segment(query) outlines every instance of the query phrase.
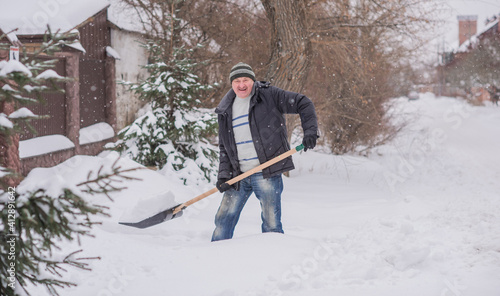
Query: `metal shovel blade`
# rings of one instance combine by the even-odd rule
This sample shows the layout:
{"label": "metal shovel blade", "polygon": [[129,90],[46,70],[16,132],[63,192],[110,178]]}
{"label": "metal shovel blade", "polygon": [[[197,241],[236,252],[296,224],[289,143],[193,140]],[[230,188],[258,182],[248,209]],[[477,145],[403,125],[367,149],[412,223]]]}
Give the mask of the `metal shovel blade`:
{"label": "metal shovel blade", "polygon": [[161,223],[165,221],[174,219],[182,216],[183,212],[182,210],[178,212],[175,214],[173,214],[174,210],[182,204],[179,204],[179,205],[163,211],[155,215],[138,222],[133,223],[131,222],[119,222],[119,224],[138,228],[142,229],[150,227]]}
{"label": "metal shovel blade", "polygon": [[[203,193],[192,199],[184,203],[163,211],[157,214],[139,222],[134,223],[122,222],[118,222],[120,224],[143,229],[143,228],[147,228],[163,222],[169,220],[176,218],[181,216],[183,210],[194,203],[199,201],[214,193],[218,192],[218,189],[215,187],[208,191]],[[295,153],[304,149],[304,145],[302,144],[288,151],[277,156],[270,160],[244,173],[237,176],[226,182],[227,184],[231,185],[242,180],[247,177],[263,169],[268,167],[273,164],[279,162]]]}

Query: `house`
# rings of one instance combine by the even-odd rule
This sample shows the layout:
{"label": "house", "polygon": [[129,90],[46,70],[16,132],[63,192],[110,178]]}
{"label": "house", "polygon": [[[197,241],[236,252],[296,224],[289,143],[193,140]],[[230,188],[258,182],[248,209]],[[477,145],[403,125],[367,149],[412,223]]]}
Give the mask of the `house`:
{"label": "house", "polygon": [[480,102],[491,99],[489,89],[495,87],[500,87],[500,75],[497,71],[500,66],[500,60],[496,54],[500,49],[500,30],[499,23],[500,15],[496,15],[488,20],[486,26],[481,32],[477,32],[477,16],[472,16],[459,16],[459,45],[455,50],[443,53],[441,57],[441,62],[438,67],[439,79],[441,86],[441,94],[449,96],[464,96],[476,101]]}
{"label": "house", "polygon": [[[138,31],[127,30],[127,23],[119,18],[124,16],[119,7],[119,1],[85,0],[63,1],[54,0],[46,1],[29,0],[23,5],[4,3],[0,12],[0,33],[11,33],[2,42],[17,45],[28,54],[36,50],[41,44],[48,24],[52,31],[68,32],[74,30],[78,30],[79,38],[56,54],[57,59],[56,72],[60,75],[74,79],[64,84],[65,93],[49,94],[44,95],[47,104],[30,106],[31,111],[39,115],[49,115],[51,118],[32,121],[37,134],[33,134],[26,129],[20,136],[19,153],[21,168],[16,168],[26,175],[32,168],[53,166],[77,154],[94,155],[102,151],[104,144],[115,139],[116,132],[134,120],[136,112],[144,103],[139,100],[122,85],[117,85],[117,81],[126,80],[137,81],[147,74],[140,66],[147,64],[147,55],[135,40],[142,39],[142,34]],[[107,15],[115,16],[116,22],[111,21]],[[134,20],[129,16],[127,20]]]}
{"label": "house", "polygon": [[148,72],[142,67],[148,64],[148,60],[149,56],[147,50],[140,44],[146,42],[145,38],[144,29],[136,10],[125,4],[120,0],[111,0],[111,4],[108,10],[108,18],[111,31],[111,42],[112,46],[123,59],[116,60],[116,78],[117,82],[116,89],[116,97],[117,101],[116,105],[117,111],[116,128],[119,130],[132,123],[137,117],[137,112],[143,107],[145,103],[137,98],[137,95],[129,91],[127,87],[119,82],[126,81],[136,82],[144,80],[148,77]]}

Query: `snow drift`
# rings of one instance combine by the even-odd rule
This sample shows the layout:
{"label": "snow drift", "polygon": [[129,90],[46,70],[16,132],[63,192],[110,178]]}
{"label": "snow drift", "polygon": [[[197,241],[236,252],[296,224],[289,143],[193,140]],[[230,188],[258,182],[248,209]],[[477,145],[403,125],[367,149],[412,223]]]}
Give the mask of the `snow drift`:
{"label": "snow drift", "polygon": [[[500,139],[497,134],[500,123],[500,109],[490,105],[473,107],[458,99],[441,97],[425,94],[420,100],[408,102],[406,98],[396,98],[394,111],[400,120],[408,121],[408,127],[392,142],[376,149],[367,157],[351,155],[336,156],[310,151],[293,156],[297,169],[284,181],[283,214],[284,234],[260,234],[260,205],[252,196],[243,211],[233,239],[212,243],[213,219],[222,195],[218,193],[188,208],[182,217],[147,229],[135,229],[116,223],[125,219],[138,219],[189,199],[213,187],[211,183],[196,187],[186,187],[179,181],[149,170],[138,170],[135,175],[143,181],[128,182],[126,190],[112,195],[114,203],[103,198],[103,203],[110,207],[111,217],[103,219],[103,224],[94,230],[96,238],[84,238],[81,247],[88,256],[102,256],[101,260],[92,262],[92,272],[69,270],[69,278],[80,286],[60,291],[62,295],[215,295],[220,296],[243,295],[382,295],[387,296],[414,295],[497,296],[500,291]],[[81,181],[88,169],[95,169],[117,155],[110,154],[97,157],[79,156],[68,160],[82,164],[69,169],[65,163],[55,168],[34,170],[23,183],[34,184],[53,174],[62,174],[67,183]],[[34,287],[34,295],[46,295],[42,288]],[[125,158],[122,163],[127,166],[139,165]],[[63,251],[72,251],[79,246],[65,245]]]}

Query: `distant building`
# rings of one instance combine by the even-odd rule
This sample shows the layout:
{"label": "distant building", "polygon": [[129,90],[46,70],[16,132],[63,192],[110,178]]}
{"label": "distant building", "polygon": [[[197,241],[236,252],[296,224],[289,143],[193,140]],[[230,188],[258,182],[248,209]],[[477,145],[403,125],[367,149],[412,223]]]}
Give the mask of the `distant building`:
{"label": "distant building", "polygon": [[490,94],[492,89],[500,87],[500,74],[497,69],[500,69],[500,57],[497,56],[500,51],[500,39],[499,14],[487,20],[486,26],[481,32],[477,32],[477,16],[466,15],[458,17],[459,25],[459,46],[455,49],[448,52],[442,53],[440,65],[438,67],[440,90],[440,94],[450,96],[463,96],[478,101],[490,100]]}
{"label": "distant building", "polygon": [[127,87],[119,82],[124,81],[137,82],[147,78],[149,73],[142,67],[148,64],[149,52],[140,44],[146,42],[144,35],[144,30],[140,19],[136,10],[126,5],[120,0],[112,0],[108,12],[108,18],[110,22],[112,47],[118,52],[122,59],[116,61],[116,78],[118,82],[116,86],[117,105],[117,120],[116,124],[117,130],[121,130],[126,126],[132,123],[137,117],[136,115],[139,109],[143,107],[145,103],[139,99],[136,94],[130,91]]}

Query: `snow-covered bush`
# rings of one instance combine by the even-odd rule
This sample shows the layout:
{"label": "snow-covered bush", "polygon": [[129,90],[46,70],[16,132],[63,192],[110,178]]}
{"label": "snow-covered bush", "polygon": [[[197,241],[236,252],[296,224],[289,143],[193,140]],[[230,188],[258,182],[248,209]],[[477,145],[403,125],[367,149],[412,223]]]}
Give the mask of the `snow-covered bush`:
{"label": "snow-covered bush", "polygon": [[152,41],[145,45],[151,56],[151,63],[145,67],[150,71],[150,76],[145,80],[139,83],[125,83],[144,100],[150,102],[152,110],[140,117],[119,133],[120,140],[110,146],[121,153],[146,166],[155,166],[167,172],[177,172],[177,176],[187,184],[190,180],[214,180],[216,172],[214,162],[217,157],[217,149],[206,140],[215,134],[217,127],[216,115],[210,110],[199,108],[200,100],[197,98],[212,87],[200,84],[197,76],[191,73],[196,64],[186,57],[190,51],[183,48],[175,48],[169,59],[165,58],[164,48]]}

